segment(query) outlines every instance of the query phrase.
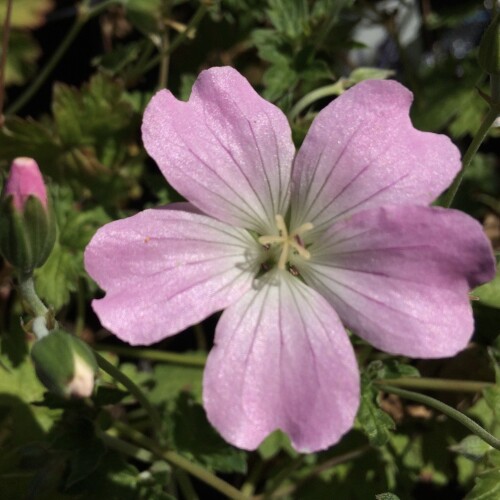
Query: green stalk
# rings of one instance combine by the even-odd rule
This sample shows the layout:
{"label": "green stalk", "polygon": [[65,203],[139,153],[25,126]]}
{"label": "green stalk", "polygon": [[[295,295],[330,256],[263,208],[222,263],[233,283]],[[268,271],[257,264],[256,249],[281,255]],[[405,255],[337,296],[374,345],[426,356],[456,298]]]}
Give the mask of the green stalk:
{"label": "green stalk", "polygon": [[397,387],[410,388],[425,390],[445,391],[456,392],[479,392],[486,388],[495,385],[491,382],[460,380],[426,378],[422,377],[402,377],[404,378],[386,379],[380,379],[375,381],[376,384],[384,385],[386,384]]}
{"label": "green stalk", "polygon": [[22,298],[29,306],[34,316],[40,316],[45,317],[48,312],[48,309],[38,296],[35,289],[33,277],[31,274],[27,276],[19,276],[19,291]]}
{"label": "green stalk", "polygon": [[118,0],[108,0],[92,8],[88,8],[89,1],[86,0],[79,6],[77,15],[73,25],[50,59],[42,70],[38,74],[31,84],[11,106],[7,108],[7,114],[15,114],[29,102],[50,75],[68,49],[83,27],[91,18],[100,13],[109,6],[118,2]]}
{"label": "green stalk", "polygon": [[100,368],[107,373],[117,381],[121,383],[137,400],[144,408],[147,412],[150,418],[156,436],[160,443],[163,439],[162,426],[162,421],[160,416],[155,407],[150,402],[139,387],[123,373],[109,362],[103,357],[94,351],[97,362]]}
{"label": "green stalk", "polygon": [[395,394],[404,398],[418,402],[433,408],[454,419],[460,423],[491,446],[500,451],[500,439],[498,439],[492,435],[474,421],[459,411],[451,407],[440,401],[428,396],[388,385],[376,385],[382,391]]}
{"label": "green stalk", "polygon": [[97,345],[93,348],[98,351],[102,351],[115,353],[119,355],[129,356],[139,359],[145,359],[153,361],[157,361],[175,364],[204,368],[206,360],[204,357],[196,355],[187,355],[149,349],[140,349],[124,346],[102,345]]}
{"label": "green stalk", "polygon": [[124,441],[101,431],[97,431],[98,437],[104,442],[107,447],[115,450],[125,455],[135,459],[142,462],[149,463],[153,463],[155,460],[154,455],[149,451]]}

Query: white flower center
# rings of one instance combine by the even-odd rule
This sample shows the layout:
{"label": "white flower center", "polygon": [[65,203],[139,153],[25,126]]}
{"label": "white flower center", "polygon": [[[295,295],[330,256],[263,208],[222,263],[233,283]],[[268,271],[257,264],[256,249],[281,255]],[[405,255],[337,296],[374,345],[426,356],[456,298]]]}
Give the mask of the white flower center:
{"label": "white flower center", "polygon": [[307,223],[303,224],[289,233],[283,216],[279,214],[275,216],[276,225],[279,235],[265,235],[258,238],[258,242],[264,246],[271,245],[277,245],[281,246],[280,255],[278,261],[278,269],[282,270],[286,270],[286,264],[290,259],[290,253],[292,252],[300,255],[303,259],[308,260],[310,259],[310,253],[305,247],[301,238],[304,233],[311,230],[314,227],[312,223]]}

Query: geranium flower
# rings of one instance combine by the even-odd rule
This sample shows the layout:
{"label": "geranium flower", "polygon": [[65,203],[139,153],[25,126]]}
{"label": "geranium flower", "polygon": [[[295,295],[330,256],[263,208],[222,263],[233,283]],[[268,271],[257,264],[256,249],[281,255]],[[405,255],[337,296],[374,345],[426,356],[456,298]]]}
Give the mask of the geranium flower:
{"label": "geranium flower", "polygon": [[461,212],[428,206],[449,184],[460,168],[459,152],[447,137],[414,130],[408,115],[412,94],[395,81],[365,81],[348,90],[320,112],[296,155],[287,118],[278,108],[262,99],[236,70],[229,68],[213,68],[200,74],[188,102],[180,102],[167,90],[158,91],[146,109],[143,125],[144,145],[170,184],[190,202],[145,211],[100,228],[85,252],[86,269],[107,294],[92,304],[103,325],[129,344],[150,344],[179,332],[225,308],[216,329],[215,344],[208,357],[204,375],[204,404],[209,420],[229,443],[252,450],[277,427],[287,433],[297,451],[313,451],[329,447],[351,428],[359,403],[359,377],[355,356],[343,324],[379,349],[395,354],[426,358],[450,356],[465,347],[474,329],[468,290],[494,277],[492,250],[478,223]]}

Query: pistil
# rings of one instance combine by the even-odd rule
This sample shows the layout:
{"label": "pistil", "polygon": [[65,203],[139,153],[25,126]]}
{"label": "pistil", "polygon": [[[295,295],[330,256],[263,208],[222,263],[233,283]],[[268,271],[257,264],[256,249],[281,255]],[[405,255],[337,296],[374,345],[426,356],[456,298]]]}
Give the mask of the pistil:
{"label": "pistil", "polygon": [[276,224],[279,234],[278,236],[270,235],[261,236],[258,240],[261,245],[269,245],[278,244],[282,246],[278,262],[278,269],[285,270],[289,255],[291,249],[295,250],[300,256],[306,260],[310,260],[310,253],[303,245],[300,239],[300,236],[314,227],[312,223],[305,223],[289,233],[283,216],[278,213],[275,217]]}

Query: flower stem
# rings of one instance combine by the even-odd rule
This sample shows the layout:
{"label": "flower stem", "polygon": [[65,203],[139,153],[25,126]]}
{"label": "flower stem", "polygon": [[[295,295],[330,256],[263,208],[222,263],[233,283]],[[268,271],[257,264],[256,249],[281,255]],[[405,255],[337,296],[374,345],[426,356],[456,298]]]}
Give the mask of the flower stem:
{"label": "flower stem", "polygon": [[116,427],[120,430],[124,430],[128,436],[141,446],[149,450],[158,458],[162,459],[175,466],[187,472],[193,476],[204,482],[223,494],[227,497],[234,500],[247,500],[250,498],[239,491],[239,490],[202,467],[192,462],[186,458],[173,451],[165,451],[160,448],[157,443],[153,441],[134,429],[130,428],[121,422],[120,425]]}
{"label": "flower stem", "polygon": [[97,431],[98,437],[104,442],[107,447],[115,450],[123,454],[131,457],[135,459],[143,462],[150,463],[154,462],[154,455],[149,451],[131,444],[113,436],[101,431]]}
{"label": "flower stem", "polygon": [[397,387],[442,391],[459,392],[479,392],[486,388],[495,385],[491,382],[460,380],[425,378],[423,377],[404,377],[402,378],[374,380],[376,384],[384,385],[386,384]]}
{"label": "flower stem", "polygon": [[99,367],[124,386],[139,402],[147,412],[152,423],[155,434],[158,440],[163,441],[162,428],[162,421],[160,416],[155,407],[150,402],[139,387],[122,372],[103,357],[95,351],[94,352]]}
{"label": "flower stem", "polygon": [[473,138],[466,152],[463,157],[461,170],[455,178],[452,184],[444,196],[442,206],[449,208],[453,202],[454,199],[463,179],[466,170],[469,166],[471,162],[485,138],[489,130],[500,113],[500,77],[496,75],[490,75],[491,98],[490,107],[479,129]]}
{"label": "flower stem", "polygon": [[204,368],[206,360],[204,357],[196,355],[188,355],[163,351],[159,351],[151,349],[138,349],[125,346],[103,345],[97,345],[93,348],[98,351],[104,351],[132,357],[139,359],[143,359],[190,366]]}
{"label": "flower stem", "polygon": [[83,27],[90,19],[104,10],[110,5],[117,3],[119,0],[109,0],[101,3],[92,8],[87,7],[90,1],[86,0],[79,6],[75,22],[50,59],[31,84],[11,106],[7,108],[7,114],[15,114],[27,104],[36,93],[54,69]]}
{"label": "flower stem", "polygon": [[377,384],[378,388],[382,391],[395,394],[404,398],[412,400],[429,406],[456,420],[467,428],[472,432],[494,448],[500,450],[500,439],[498,439],[492,435],[474,421],[459,411],[434,398],[418,393],[399,388],[389,385],[381,385]]}
{"label": "flower stem", "polygon": [[32,312],[34,316],[41,316],[45,317],[48,312],[48,309],[38,296],[35,289],[34,282],[32,274],[25,276],[19,276],[19,291],[22,298],[28,305]]}
{"label": "flower stem", "polygon": [[3,127],[4,122],[3,109],[5,94],[6,66],[11,24],[10,19],[11,21],[12,6],[13,0],[7,0],[5,17],[3,29],[2,46],[0,65],[0,128]]}

